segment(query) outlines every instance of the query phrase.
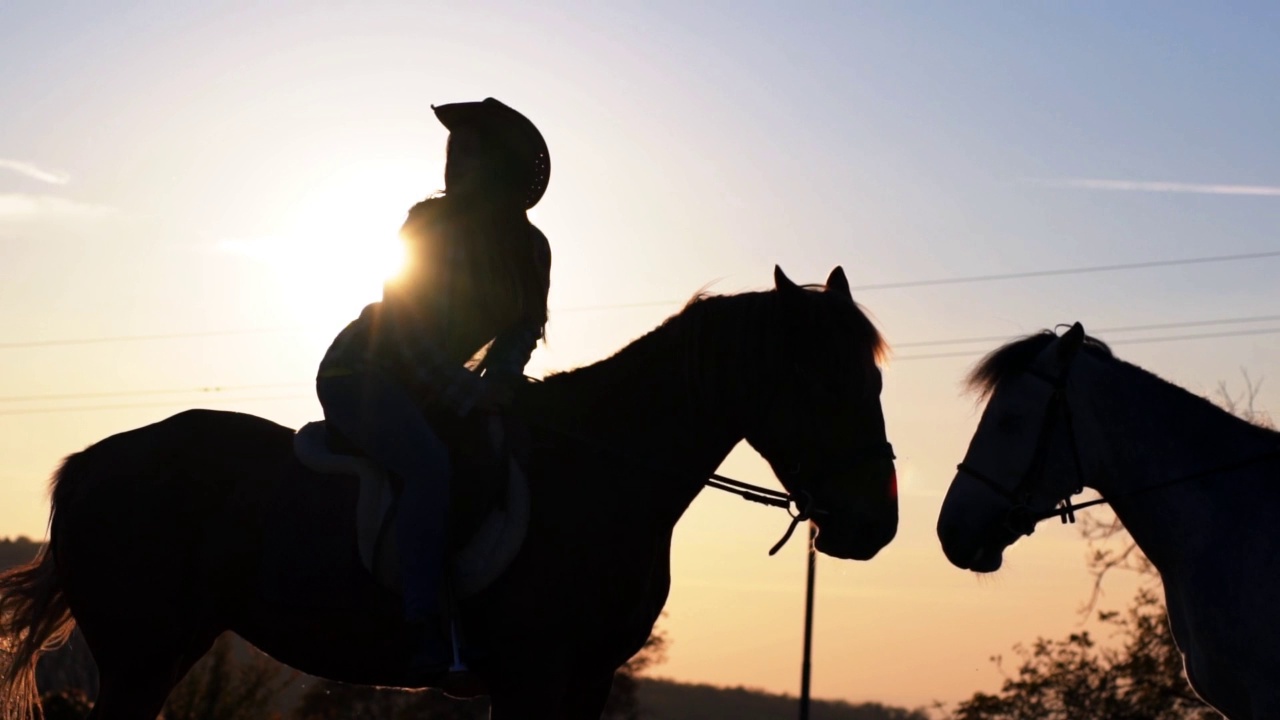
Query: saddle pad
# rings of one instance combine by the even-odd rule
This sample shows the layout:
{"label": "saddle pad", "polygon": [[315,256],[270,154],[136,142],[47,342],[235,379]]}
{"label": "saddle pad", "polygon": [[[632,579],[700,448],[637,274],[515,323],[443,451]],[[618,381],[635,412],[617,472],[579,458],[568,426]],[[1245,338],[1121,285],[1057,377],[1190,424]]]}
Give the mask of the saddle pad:
{"label": "saddle pad", "polygon": [[[355,510],[356,544],[361,563],[380,585],[394,591],[400,590],[397,554],[394,539],[394,522],[397,497],[387,472],[367,458],[335,453],[328,448],[323,420],[304,425],[295,435],[294,450],[302,465],[318,472],[328,474],[355,475],[358,479],[358,497]],[[528,529],[530,503],[528,483],[519,465],[510,460],[506,506],[492,510],[465,546],[452,557],[451,579],[455,596],[460,599],[472,595],[486,587],[501,574],[515,557],[522,545]]]}

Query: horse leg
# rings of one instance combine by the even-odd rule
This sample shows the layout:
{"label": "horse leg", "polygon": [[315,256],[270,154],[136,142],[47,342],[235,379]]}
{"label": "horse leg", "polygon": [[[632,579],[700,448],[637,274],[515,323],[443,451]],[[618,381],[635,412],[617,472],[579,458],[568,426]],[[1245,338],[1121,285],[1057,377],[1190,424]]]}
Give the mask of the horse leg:
{"label": "horse leg", "polygon": [[544,685],[530,685],[520,689],[512,688],[504,690],[490,688],[490,720],[560,720],[565,717],[561,710],[561,692],[552,692]]}
{"label": "horse leg", "polygon": [[508,697],[491,696],[490,720],[559,720],[565,717],[559,710],[559,702],[548,702],[546,698]]}
{"label": "horse leg", "polygon": [[601,670],[597,667],[567,679],[567,683],[559,683],[542,678],[534,679],[526,676],[518,685],[491,688],[491,705],[490,720],[600,720],[612,687],[613,674],[611,670]]}
{"label": "horse leg", "polygon": [[614,674],[613,670],[594,668],[580,674],[571,685],[571,689],[564,700],[562,716],[566,720],[599,720],[606,706],[613,686]]}
{"label": "horse leg", "polygon": [[491,682],[489,690],[490,704],[490,720],[563,720],[568,717],[563,711],[563,701],[566,694],[563,684],[544,673],[523,672],[518,675],[514,674]]}
{"label": "horse leg", "polygon": [[99,671],[99,690],[97,699],[87,720],[154,720],[162,709],[171,692],[191,668],[210,648],[218,633],[187,627],[171,627],[172,632],[165,632],[162,627],[123,623],[119,627],[108,629],[82,623],[81,628]]}
{"label": "horse leg", "polygon": [[87,720],[154,720],[159,714],[173,689],[210,646],[212,642],[204,644],[204,650],[184,652],[174,649],[166,651],[156,648],[143,652],[129,652],[116,657],[107,662],[99,662],[100,673],[98,697]]}

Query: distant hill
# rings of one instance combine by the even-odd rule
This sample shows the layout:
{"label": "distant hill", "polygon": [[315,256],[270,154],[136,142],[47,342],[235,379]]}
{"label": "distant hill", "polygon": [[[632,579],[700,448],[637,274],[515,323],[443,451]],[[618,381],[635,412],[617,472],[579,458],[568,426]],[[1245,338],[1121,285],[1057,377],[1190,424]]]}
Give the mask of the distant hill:
{"label": "distant hill", "polygon": [[[638,687],[638,696],[643,720],[705,720],[711,718],[732,718],[736,720],[792,720],[797,717],[798,697],[776,694],[740,687],[728,688],[702,684],[687,684],[664,679],[649,679],[641,678]],[[912,710],[873,703],[852,704],[840,701],[812,701],[810,711],[811,720],[928,720],[930,716],[921,710]]]}
{"label": "distant hill", "polygon": [[26,563],[33,559],[44,543],[31,540],[25,537],[20,536],[13,539],[0,538],[0,570]]}

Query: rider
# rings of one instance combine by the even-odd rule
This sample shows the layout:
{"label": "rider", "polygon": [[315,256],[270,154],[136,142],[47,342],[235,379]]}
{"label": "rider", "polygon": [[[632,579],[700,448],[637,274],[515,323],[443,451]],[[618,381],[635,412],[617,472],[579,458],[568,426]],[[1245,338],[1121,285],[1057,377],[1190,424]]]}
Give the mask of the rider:
{"label": "rider", "polygon": [[[369,304],[336,338],[318,368],[317,393],[330,427],[394,473],[403,483],[396,526],[402,579],[404,616],[413,646],[410,671],[427,672],[447,667],[452,657],[447,643],[436,630],[446,563],[446,531],[451,470],[449,451],[427,419],[444,413],[461,418],[475,410],[495,414],[508,403],[546,323],[551,251],[544,235],[530,223],[525,212],[539,201],[548,184],[550,164],[547,147],[536,127],[520,113],[491,97],[481,101],[432,106],[438,119],[448,130],[444,192],[413,205],[400,231],[408,252],[403,272],[384,286],[382,301]],[[466,365],[488,344],[483,361],[471,370]]]}

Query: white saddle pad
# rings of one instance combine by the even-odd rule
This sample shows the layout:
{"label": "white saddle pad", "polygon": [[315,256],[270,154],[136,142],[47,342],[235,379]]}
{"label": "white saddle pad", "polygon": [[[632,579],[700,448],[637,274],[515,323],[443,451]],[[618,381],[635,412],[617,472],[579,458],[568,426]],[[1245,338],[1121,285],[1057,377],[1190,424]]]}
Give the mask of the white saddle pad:
{"label": "white saddle pad", "polygon": [[[295,453],[304,466],[324,474],[354,475],[358,478],[359,488],[356,516],[356,541],[361,562],[379,584],[396,591],[400,589],[399,569],[394,539],[394,518],[390,517],[394,496],[388,472],[367,458],[335,453],[328,448],[326,441],[327,433],[323,420],[306,424],[296,432],[294,442]],[[452,558],[450,578],[456,597],[465,598],[488,586],[506,569],[518,552],[527,533],[530,502],[527,481],[518,464],[511,460],[506,508],[494,510],[483,522],[469,543]]]}

